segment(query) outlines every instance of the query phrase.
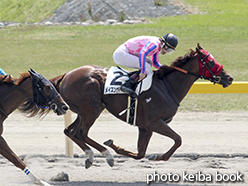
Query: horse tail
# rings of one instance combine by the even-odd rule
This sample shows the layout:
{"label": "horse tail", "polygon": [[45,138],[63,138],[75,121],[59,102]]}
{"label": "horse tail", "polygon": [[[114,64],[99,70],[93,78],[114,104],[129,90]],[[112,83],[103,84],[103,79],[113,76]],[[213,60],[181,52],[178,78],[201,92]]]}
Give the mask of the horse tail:
{"label": "horse tail", "polygon": [[51,82],[58,92],[59,92],[60,85],[63,79],[66,74],[64,74],[59,76],[58,76],[49,80]]}

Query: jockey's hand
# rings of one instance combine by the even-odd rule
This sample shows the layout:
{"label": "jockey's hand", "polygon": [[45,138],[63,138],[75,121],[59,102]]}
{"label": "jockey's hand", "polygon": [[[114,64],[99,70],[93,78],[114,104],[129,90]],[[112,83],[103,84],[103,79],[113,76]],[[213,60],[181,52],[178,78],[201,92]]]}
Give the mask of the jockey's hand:
{"label": "jockey's hand", "polygon": [[139,74],[139,78],[138,82],[142,81],[146,76],[146,74],[145,73],[141,73]]}

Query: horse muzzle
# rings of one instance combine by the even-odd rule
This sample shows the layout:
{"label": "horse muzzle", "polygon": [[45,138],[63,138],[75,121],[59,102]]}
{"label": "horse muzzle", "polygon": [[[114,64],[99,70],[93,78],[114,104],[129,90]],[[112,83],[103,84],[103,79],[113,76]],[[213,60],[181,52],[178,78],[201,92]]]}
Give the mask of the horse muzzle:
{"label": "horse muzzle", "polygon": [[229,75],[225,81],[221,81],[223,82],[221,83],[224,89],[225,88],[226,88],[232,84],[233,80],[234,79],[230,76]]}
{"label": "horse muzzle", "polygon": [[61,105],[59,106],[55,103],[54,102],[51,106],[51,109],[58,115],[64,115],[69,108],[70,107],[66,104]]}

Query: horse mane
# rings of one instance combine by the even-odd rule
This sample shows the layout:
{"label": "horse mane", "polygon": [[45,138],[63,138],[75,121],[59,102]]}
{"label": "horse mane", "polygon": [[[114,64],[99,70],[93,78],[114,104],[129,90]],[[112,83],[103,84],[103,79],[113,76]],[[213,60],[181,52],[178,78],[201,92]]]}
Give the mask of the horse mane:
{"label": "horse mane", "polygon": [[30,74],[27,72],[22,72],[21,74],[20,72],[20,77],[18,78],[14,78],[13,76],[9,75],[0,75],[0,85],[2,84],[6,84],[19,85],[28,78],[30,77]]}
{"label": "horse mane", "polygon": [[165,75],[166,76],[172,72],[176,70],[175,69],[171,67],[175,66],[173,67],[181,67],[194,57],[196,53],[196,51],[192,50],[191,48],[188,53],[183,56],[179,56],[170,66],[166,65],[161,66],[159,69],[160,70],[157,70],[155,74],[156,74],[158,78],[162,79]]}
{"label": "horse mane", "polygon": [[31,77],[31,75],[27,72],[22,72],[21,74],[20,72],[20,77],[16,79],[14,79],[14,81],[16,85],[20,85],[22,82]]}

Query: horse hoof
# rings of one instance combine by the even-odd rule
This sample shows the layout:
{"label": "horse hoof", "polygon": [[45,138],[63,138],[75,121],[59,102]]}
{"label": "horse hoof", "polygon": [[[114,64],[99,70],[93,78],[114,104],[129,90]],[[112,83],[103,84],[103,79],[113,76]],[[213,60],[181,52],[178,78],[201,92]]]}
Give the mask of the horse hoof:
{"label": "horse hoof", "polygon": [[51,185],[43,181],[40,181],[41,185],[44,186],[51,186]]}
{"label": "horse hoof", "polygon": [[111,139],[110,139],[106,141],[105,140],[104,145],[105,145],[109,146],[113,144],[113,140]]}
{"label": "horse hoof", "polygon": [[108,159],[106,160],[109,166],[112,167],[114,166],[114,159]]}
{"label": "horse hoof", "polygon": [[156,154],[154,154],[150,156],[149,155],[148,160],[153,160],[153,161],[157,159],[158,155]]}
{"label": "horse hoof", "polygon": [[88,159],[85,161],[85,168],[87,169],[92,166],[93,163]]}

